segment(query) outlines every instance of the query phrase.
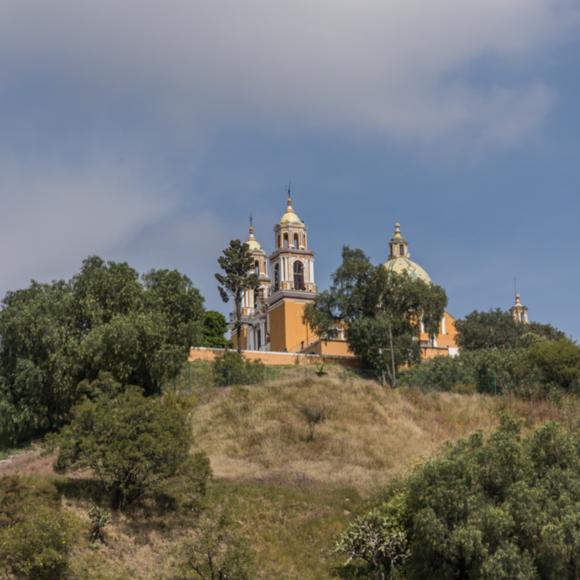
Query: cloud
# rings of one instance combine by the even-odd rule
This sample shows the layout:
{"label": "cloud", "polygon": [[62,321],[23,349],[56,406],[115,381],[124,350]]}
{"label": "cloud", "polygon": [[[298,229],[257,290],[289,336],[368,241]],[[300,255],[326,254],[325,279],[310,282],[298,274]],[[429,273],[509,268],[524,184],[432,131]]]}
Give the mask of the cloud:
{"label": "cloud", "polygon": [[95,163],[85,167],[63,167],[53,164],[23,165],[15,162],[0,164],[0,201],[2,208],[0,215],[0,262],[2,266],[2,292],[27,285],[32,278],[48,281],[54,277],[69,276],[78,269],[81,260],[90,254],[106,254],[135,235],[147,224],[172,209],[174,200],[171,195],[158,196],[159,190],[153,195],[150,183],[141,179],[135,168],[117,167]]}
{"label": "cloud", "polygon": [[[433,3],[422,0],[226,0],[214,1],[154,0],[4,0],[0,16],[0,51],[5,71],[48,70],[69,77],[97,94],[130,94],[140,102],[151,102],[153,111],[173,128],[211,130],[231,124],[359,130],[397,139],[428,141],[460,136],[487,144],[516,144],[535,130],[549,112],[555,96],[532,67],[545,49],[561,41],[579,20],[574,0],[439,0]],[[473,68],[483,61],[515,72],[508,82],[499,75],[481,83],[472,78]]]}

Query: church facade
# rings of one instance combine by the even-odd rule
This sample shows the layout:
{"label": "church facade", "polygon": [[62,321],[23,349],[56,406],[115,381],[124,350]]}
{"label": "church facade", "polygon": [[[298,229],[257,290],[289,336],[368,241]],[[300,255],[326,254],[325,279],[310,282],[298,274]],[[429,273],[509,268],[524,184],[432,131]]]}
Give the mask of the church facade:
{"label": "church facade", "polygon": [[[254,351],[314,354],[354,358],[343,335],[331,340],[321,340],[303,320],[304,310],[307,304],[315,300],[317,292],[314,263],[314,253],[308,244],[308,229],[294,209],[291,194],[288,190],[287,207],[279,222],[274,226],[274,250],[269,256],[256,238],[254,226],[250,222],[249,235],[246,244],[254,260],[254,266],[260,285],[258,290],[249,290],[245,292],[242,305],[242,327],[241,346],[243,350]],[[430,284],[431,279],[425,270],[410,259],[409,244],[401,233],[400,225],[396,224],[394,233],[389,243],[389,259],[383,264],[386,269],[399,273],[405,272]],[[438,335],[432,339],[422,330],[420,337],[421,351],[424,359],[439,355],[454,356],[458,351],[456,341],[455,319],[446,311],[441,321]],[[231,322],[235,323],[235,315],[231,314]],[[234,344],[237,337],[232,332]]]}

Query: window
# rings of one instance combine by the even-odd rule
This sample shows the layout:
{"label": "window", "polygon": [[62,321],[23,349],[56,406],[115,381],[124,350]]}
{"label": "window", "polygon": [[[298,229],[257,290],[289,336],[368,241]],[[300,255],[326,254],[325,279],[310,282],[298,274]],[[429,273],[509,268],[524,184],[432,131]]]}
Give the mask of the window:
{"label": "window", "polygon": [[294,290],[305,290],[304,283],[304,267],[302,262],[298,260],[294,262],[293,270],[294,274]]}
{"label": "window", "polygon": [[288,248],[289,246],[289,242],[288,235],[286,232],[283,237],[284,243],[284,248]]}
{"label": "window", "polygon": [[282,236],[278,235],[277,242],[278,248],[282,247],[281,246],[281,237]]}
{"label": "window", "polygon": [[404,246],[402,243],[399,247],[399,250],[400,256],[404,256],[405,255],[405,251]]}
{"label": "window", "polygon": [[280,286],[280,270],[279,263],[276,263],[274,267],[274,291],[278,291]]}
{"label": "window", "polygon": [[259,268],[259,261],[257,260],[255,260],[254,265],[255,270],[255,274],[259,274],[260,273]]}
{"label": "window", "polygon": [[294,243],[294,248],[298,249],[299,247],[299,236],[296,232],[293,237]]}
{"label": "window", "polygon": [[261,330],[259,329],[257,329],[257,350],[260,350],[261,346]]}

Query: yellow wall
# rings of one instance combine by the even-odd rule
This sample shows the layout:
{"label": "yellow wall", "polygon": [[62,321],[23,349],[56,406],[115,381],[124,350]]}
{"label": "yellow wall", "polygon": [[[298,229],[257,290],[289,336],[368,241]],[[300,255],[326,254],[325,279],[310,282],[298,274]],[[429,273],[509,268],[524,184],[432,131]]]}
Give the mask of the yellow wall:
{"label": "yellow wall", "polygon": [[[355,356],[345,357],[329,355],[276,352],[246,351],[242,354],[248,361],[259,360],[264,364],[273,366],[292,365],[318,365],[322,363],[334,363],[349,367],[359,367],[359,361]],[[189,362],[202,361],[212,361],[218,356],[222,354],[225,350],[200,347],[191,347],[189,355]]]}
{"label": "yellow wall", "polygon": [[316,336],[306,323],[303,322],[303,316],[306,302],[292,300],[290,299],[283,299],[270,310],[268,323],[270,334],[270,340],[271,350],[277,352],[299,352],[315,340]]}
{"label": "yellow wall", "polygon": [[[444,313],[445,323],[445,333],[443,333],[443,328],[440,324],[440,330],[436,337],[437,343],[437,347],[444,347],[457,348],[457,332],[455,324],[455,318],[447,312]],[[420,337],[421,341],[428,341],[430,337],[427,333],[422,333]]]}
{"label": "yellow wall", "polygon": [[304,352],[315,354],[338,356],[348,356],[353,357],[354,355],[349,348],[346,340],[318,340],[309,346]]}

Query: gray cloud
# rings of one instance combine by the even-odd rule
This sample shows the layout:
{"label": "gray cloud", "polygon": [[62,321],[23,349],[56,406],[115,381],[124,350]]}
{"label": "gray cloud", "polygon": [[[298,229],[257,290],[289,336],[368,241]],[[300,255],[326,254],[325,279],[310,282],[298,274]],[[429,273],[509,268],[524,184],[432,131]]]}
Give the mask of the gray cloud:
{"label": "gray cloud", "polygon": [[175,200],[169,195],[153,195],[150,184],[139,178],[139,173],[133,168],[94,165],[90,167],[66,168],[53,165],[25,165],[0,163],[0,200],[2,204],[0,215],[0,262],[2,266],[1,291],[26,285],[31,278],[46,281],[56,277],[68,276],[79,267],[80,261],[89,254],[106,254],[135,235],[142,227],[172,209]]}
{"label": "gray cloud", "polygon": [[[292,0],[155,1],[147,0],[4,0],[0,15],[0,57],[8,69],[49,68],[103,92],[132,92],[155,102],[159,115],[177,128],[184,124],[209,127],[248,118],[250,123],[355,128],[399,139],[428,140],[463,134],[486,144],[511,144],[524,138],[543,121],[554,99],[553,91],[535,76],[527,60],[563,37],[579,22],[574,0],[492,0],[468,2],[461,0]],[[480,87],[468,78],[470,66],[485,58],[521,73],[521,80],[508,83],[497,81]]]}

